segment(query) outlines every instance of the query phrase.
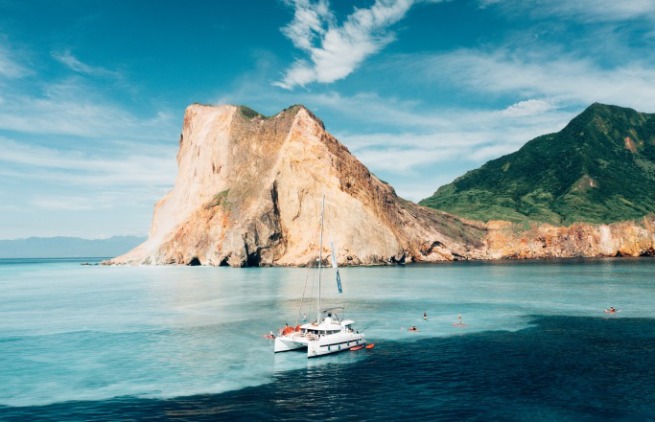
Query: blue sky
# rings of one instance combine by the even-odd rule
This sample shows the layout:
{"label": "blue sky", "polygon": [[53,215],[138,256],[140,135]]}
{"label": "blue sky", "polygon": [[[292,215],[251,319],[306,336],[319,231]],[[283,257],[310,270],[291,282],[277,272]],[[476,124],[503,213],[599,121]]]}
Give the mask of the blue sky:
{"label": "blue sky", "polygon": [[535,136],[560,130],[570,119],[594,102],[615,104],[655,113],[655,3],[651,0],[366,0],[312,0],[198,1],[0,0],[0,239],[59,235],[102,238],[114,235],[147,235],[155,202],[171,189],[176,176],[176,155],[184,108],[191,103],[247,105],[268,116],[294,104],[304,104],[325,122],[326,128],[379,177],[393,185],[399,195],[418,202],[446,183],[489,160],[514,151]]}

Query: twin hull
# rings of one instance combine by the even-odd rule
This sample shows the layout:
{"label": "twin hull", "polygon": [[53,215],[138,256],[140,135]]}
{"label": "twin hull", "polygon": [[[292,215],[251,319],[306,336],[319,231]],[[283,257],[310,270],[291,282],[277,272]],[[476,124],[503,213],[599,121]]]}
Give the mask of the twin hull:
{"label": "twin hull", "polygon": [[299,332],[294,332],[288,335],[280,336],[275,339],[275,345],[274,349],[275,353],[301,349],[306,348],[308,357],[310,358],[338,352],[348,350],[352,347],[367,344],[363,334],[355,332],[342,331],[337,333],[325,335],[316,335]]}

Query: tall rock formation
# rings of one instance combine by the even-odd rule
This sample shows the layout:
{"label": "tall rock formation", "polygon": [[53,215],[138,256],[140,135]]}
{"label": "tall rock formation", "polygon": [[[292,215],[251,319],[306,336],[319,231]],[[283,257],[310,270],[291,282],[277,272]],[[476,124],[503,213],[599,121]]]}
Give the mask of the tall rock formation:
{"label": "tall rock formation", "polygon": [[[414,204],[398,197],[392,188],[372,174],[341,144],[325,130],[322,122],[302,106],[294,106],[268,119],[245,107],[192,105],[186,110],[177,159],[179,169],[174,188],[157,203],[148,240],[131,251],[106,263],[113,264],[171,264],[253,266],[265,265],[292,266],[312,265],[318,254],[319,222],[322,195],[326,197],[326,237],[335,244],[340,265],[362,265],[471,259],[535,258],[655,255],[655,216],[610,224],[575,223],[567,227],[531,222],[514,223],[503,221],[477,222]],[[323,256],[331,254],[325,241]]]}
{"label": "tall rock formation", "polygon": [[321,121],[302,106],[294,106],[268,119],[245,107],[191,105],[186,110],[177,159],[179,171],[174,188],[156,205],[148,240],[133,250],[110,261],[114,264],[191,264],[245,266],[266,265],[288,266],[310,264],[317,256],[321,197],[326,196],[326,234],[337,247],[337,261],[343,265],[358,265],[463,259],[483,259],[486,255],[486,225],[460,219],[449,214],[425,208],[399,198],[391,187],[372,174],[340,143],[326,131]]}

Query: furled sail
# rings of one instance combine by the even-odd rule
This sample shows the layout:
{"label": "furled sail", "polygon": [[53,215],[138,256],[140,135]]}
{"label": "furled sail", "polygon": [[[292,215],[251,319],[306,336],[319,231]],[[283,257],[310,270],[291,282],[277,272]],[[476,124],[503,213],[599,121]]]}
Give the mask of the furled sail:
{"label": "furled sail", "polygon": [[335,249],[334,244],[332,240],[330,240],[331,254],[331,259],[332,267],[336,269],[337,267],[337,263]]}
{"label": "furled sail", "polygon": [[342,293],[341,277],[340,276],[339,270],[337,268],[336,273],[336,278],[338,290],[339,293]]}

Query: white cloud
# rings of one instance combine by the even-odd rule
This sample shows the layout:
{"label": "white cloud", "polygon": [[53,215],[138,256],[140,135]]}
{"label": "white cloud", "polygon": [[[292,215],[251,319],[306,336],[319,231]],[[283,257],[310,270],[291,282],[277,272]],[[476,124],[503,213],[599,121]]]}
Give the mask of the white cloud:
{"label": "white cloud", "polygon": [[621,1],[611,0],[579,0],[575,1],[565,0],[550,0],[545,2],[541,2],[539,9],[546,13],[560,16],[579,17],[589,20],[598,21],[613,21],[628,20],[643,17],[655,17],[655,3],[651,0],[625,0]]}
{"label": "white cloud", "polygon": [[[15,53],[6,47],[0,44],[0,78],[4,78],[9,79],[19,78],[27,74],[31,72],[23,65],[19,61],[15,56]],[[3,39],[0,37],[0,41]]]}
{"label": "white cloud", "polygon": [[133,94],[133,89],[118,72],[84,63],[68,51],[48,55],[46,59],[56,60],[66,67],[68,77],[52,79],[38,67],[30,68],[27,58],[42,60],[37,51],[12,50],[4,43],[0,33],[0,166],[0,178],[5,181],[0,191],[3,237],[49,233],[53,235],[103,231],[108,234],[128,230],[135,233],[142,233],[147,230],[154,203],[173,186],[176,173],[176,162],[181,116],[156,106],[149,115],[120,103],[119,98]]}
{"label": "white cloud", "polygon": [[88,75],[94,76],[109,77],[119,79],[121,78],[120,73],[106,69],[102,67],[92,66],[85,64],[78,59],[69,51],[65,51],[63,52],[56,52],[51,54],[53,58],[75,72]]}
{"label": "white cloud", "polygon": [[603,68],[591,60],[562,54],[556,51],[545,49],[541,52],[528,52],[500,50],[489,52],[474,50],[461,50],[425,58],[418,58],[411,64],[407,62],[403,65],[418,72],[427,79],[442,82],[446,79],[450,83],[475,92],[526,97],[541,97],[556,102],[580,104],[589,104],[597,102],[633,107],[641,111],[652,111],[655,107],[655,74],[649,64],[637,62],[623,63],[611,68]]}
{"label": "white cloud", "polygon": [[511,14],[530,14],[534,16],[550,16],[573,19],[585,22],[599,22],[622,21],[640,18],[646,18],[651,19],[655,18],[655,3],[651,0],[625,0],[621,1],[611,0],[535,0],[531,1],[519,0],[480,0],[481,9],[498,4]]}
{"label": "white cloud", "polygon": [[518,102],[508,107],[501,112],[504,116],[513,117],[521,117],[544,113],[552,110],[555,106],[552,101],[533,99]]}
{"label": "white cloud", "polygon": [[304,86],[312,82],[329,83],[345,78],[364,62],[366,58],[380,50],[394,39],[394,35],[389,31],[389,27],[403,18],[415,0],[377,0],[369,9],[356,9],[341,26],[337,25],[326,1],[320,0],[313,4],[310,0],[296,0],[292,3],[295,8],[294,20],[282,30],[295,46],[309,55],[309,59],[298,59],[286,73],[282,80],[273,84],[288,90],[296,86]]}
{"label": "white cloud", "polygon": [[423,127],[423,132],[407,130],[397,133],[352,134],[346,133],[338,134],[337,138],[347,145],[353,154],[374,172],[382,171],[405,176],[409,172],[422,173],[421,167],[428,166],[434,167],[455,162],[462,163],[481,164],[489,160],[518,150],[523,144],[537,136],[561,130],[574,114],[551,110],[547,113],[523,114],[519,120],[512,114],[505,111],[455,110],[444,110],[435,113],[442,114],[442,124],[429,128],[430,114],[422,117],[428,121]]}
{"label": "white cloud", "polygon": [[8,93],[2,101],[12,103],[12,107],[0,108],[0,130],[9,130],[29,134],[62,135],[90,138],[114,137],[118,134],[125,138],[151,139],[164,136],[169,133],[174,134],[176,130],[174,117],[163,111],[156,112],[155,116],[146,119],[138,118],[120,106],[109,103],[106,98],[99,94],[83,80],[78,78],[72,78],[65,81],[46,85],[42,96],[33,96]]}
{"label": "white cloud", "polygon": [[157,190],[162,186],[172,186],[175,174],[175,154],[177,145],[171,143],[171,148],[165,150],[161,148],[156,150],[135,148],[118,152],[109,156],[95,154],[78,150],[67,150],[24,144],[5,138],[0,138],[0,150],[4,151],[0,157],[0,162],[4,163],[0,172],[4,177],[10,177],[14,180],[27,179],[32,182],[53,183],[72,186],[85,186],[103,188],[120,186],[127,187],[134,185],[139,186],[149,186]]}
{"label": "white cloud", "polygon": [[295,12],[293,21],[282,29],[283,34],[292,41],[295,47],[305,51],[310,51],[315,39],[324,35],[327,30],[327,22],[334,19],[327,0],[319,0],[314,4],[309,0],[287,0],[286,3],[291,6],[295,7]]}

